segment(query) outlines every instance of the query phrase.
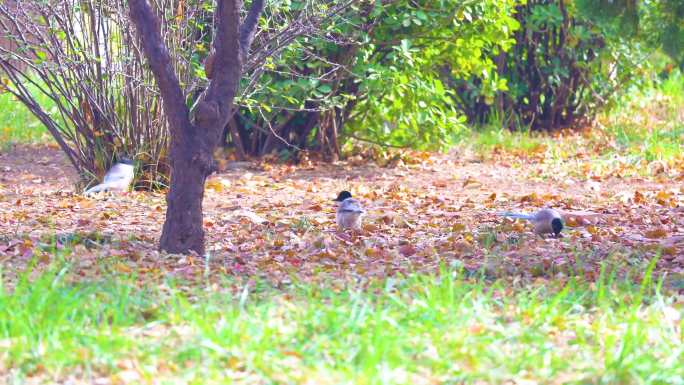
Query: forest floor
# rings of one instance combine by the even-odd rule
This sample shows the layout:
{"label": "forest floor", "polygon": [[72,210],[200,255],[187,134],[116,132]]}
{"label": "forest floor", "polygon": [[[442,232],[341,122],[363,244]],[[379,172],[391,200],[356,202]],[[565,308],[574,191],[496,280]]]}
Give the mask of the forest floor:
{"label": "forest floor", "polygon": [[[684,130],[679,126],[674,137],[649,141],[638,135],[623,140],[600,130],[547,137],[519,136],[479,137],[480,145],[460,146],[446,154],[399,151],[387,154],[364,150],[335,165],[304,160],[299,165],[220,162],[223,170],[207,180],[204,211],[208,250],[207,255],[170,255],[156,251],[165,213],[164,194],[138,191],[117,195],[83,196],[74,186],[78,179],[58,149],[50,145],[11,145],[0,153],[0,383],[89,385],[158,384],[453,384],[682,383],[684,352],[684,159],[680,151]],[[545,205],[562,211],[566,226],[562,238],[539,238],[527,223],[499,217],[501,211],[531,212]],[[359,233],[336,232],[333,199],[343,188],[351,191],[368,210]]]}
{"label": "forest floor", "polygon": [[[14,384],[318,384],[682,384],[684,368],[684,92],[676,78],[667,87],[636,95],[598,117],[589,130],[540,135],[489,128],[470,132],[447,154],[352,146],[345,161],[331,164],[304,159],[298,164],[230,162],[220,155],[221,171],[208,179],[203,208],[208,250],[205,256],[158,253],[157,244],[166,211],[164,192],[134,192],[86,197],[75,187],[78,177],[37,120],[8,94],[0,95],[3,127],[0,131],[0,383]],[[549,206],[564,213],[563,238],[539,238],[528,223],[499,217],[501,211],[531,212]],[[368,210],[359,233],[337,232],[333,198],[342,190],[350,190]]]}
{"label": "forest floor", "polygon": [[[244,278],[264,278],[277,286],[293,279],[344,283],[416,272],[435,272],[442,266],[462,268],[492,277],[518,277],[526,279],[583,277],[594,281],[604,268],[621,276],[639,277],[656,258],[655,272],[668,273],[668,287],[684,290],[684,159],[681,155],[668,161],[634,161],[614,148],[607,154],[612,139],[594,135],[575,134],[562,138],[562,145],[537,144],[523,150],[497,147],[484,152],[465,147],[443,154],[400,151],[382,167],[362,153],[335,164],[304,162],[298,165],[258,163],[222,163],[225,170],[208,179],[204,207],[209,259],[158,253],[157,244],[166,211],[163,193],[137,192],[87,197],[73,190],[77,179],[62,154],[53,146],[14,146],[0,156],[0,255],[7,277],[25,268],[29,260],[48,265],[56,258],[67,258],[84,278],[102,273],[101,268],[136,274],[142,280],[172,276],[190,280],[205,279],[209,270]],[[561,239],[535,237],[527,223],[500,218],[499,211],[531,212],[542,207],[553,207],[563,213],[566,226]],[[367,208],[362,231],[353,234],[336,232],[333,198],[342,189],[350,190]],[[68,255],[50,252],[54,249],[68,248]]]}

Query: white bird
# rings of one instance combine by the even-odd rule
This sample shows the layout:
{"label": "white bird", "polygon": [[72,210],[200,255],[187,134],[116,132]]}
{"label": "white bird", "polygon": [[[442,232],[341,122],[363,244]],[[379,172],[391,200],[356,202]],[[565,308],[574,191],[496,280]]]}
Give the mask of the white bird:
{"label": "white bird", "polygon": [[134,177],[134,169],[133,160],[123,157],[115,164],[112,167],[105,175],[102,183],[92,187],[84,192],[84,194],[89,194],[104,191],[115,192],[113,191],[122,192],[127,191]]}
{"label": "white bird", "polygon": [[501,213],[500,216],[529,220],[533,224],[535,233],[539,235],[548,234],[554,234],[554,236],[558,237],[563,228],[562,216],[556,210],[545,208],[547,209],[542,209],[533,214],[526,214],[509,212]]}
{"label": "white bird", "polygon": [[336,215],[336,221],[338,226],[343,229],[348,228],[357,229],[361,229],[361,218],[365,211],[362,207],[359,201],[353,198],[350,192],[346,191],[342,191],[334,201],[340,202],[337,208]]}

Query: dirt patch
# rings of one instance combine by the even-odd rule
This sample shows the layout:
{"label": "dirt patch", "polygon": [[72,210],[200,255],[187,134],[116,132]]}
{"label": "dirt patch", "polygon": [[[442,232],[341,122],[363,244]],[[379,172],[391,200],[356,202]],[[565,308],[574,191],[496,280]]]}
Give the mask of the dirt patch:
{"label": "dirt patch", "polygon": [[15,145],[5,151],[0,151],[0,183],[7,185],[42,185],[51,190],[57,189],[66,190],[73,186],[77,180],[78,176],[63,153],[53,146],[44,145],[40,146]]}
{"label": "dirt patch", "polygon": [[[269,164],[257,171],[250,167],[235,169],[212,176],[207,185],[205,212],[209,261],[199,256],[172,256],[158,253],[155,246],[164,220],[165,203],[163,194],[140,192],[91,198],[74,193],[75,174],[59,151],[50,147],[17,147],[0,155],[0,256],[6,266],[23,266],[28,259],[40,258],[47,263],[54,257],[44,249],[51,244],[69,251],[66,258],[76,261],[85,274],[99,274],[104,269],[141,273],[141,277],[175,275],[190,279],[205,277],[216,271],[243,277],[262,276],[277,284],[296,279],[359,280],[417,271],[435,271],[445,264],[498,277],[598,277],[602,264],[618,269],[624,274],[644,271],[653,257],[661,255],[656,268],[676,276],[684,274],[683,236],[684,197],[675,178],[661,175],[652,178],[571,176],[562,166],[538,160],[504,156],[486,161],[461,159],[454,155],[416,154],[413,163],[388,169],[371,164],[352,165],[344,162],[303,167]],[[508,210],[529,212],[545,205],[581,216],[570,218],[563,239],[543,239],[531,233],[528,224],[502,219],[496,213]],[[343,189],[350,190],[362,201],[368,211],[361,234],[336,232],[332,199]],[[64,238],[64,234],[102,234],[105,240],[92,247],[78,241],[65,246],[61,239],[91,239],[93,235]]]}

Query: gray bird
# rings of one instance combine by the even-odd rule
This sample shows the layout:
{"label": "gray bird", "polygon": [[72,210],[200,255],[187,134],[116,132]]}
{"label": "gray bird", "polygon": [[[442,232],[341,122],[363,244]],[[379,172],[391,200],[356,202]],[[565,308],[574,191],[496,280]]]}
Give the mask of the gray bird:
{"label": "gray bird", "polygon": [[127,191],[134,177],[134,169],[133,160],[123,157],[104,175],[103,183],[94,186],[85,191],[84,194],[88,194],[105,191],[115,192],[120,192]]}
{"label": "gray bird", "polygon": [[528,220],[533,224],[535,233],[539,235],[548,234],[554,234],[555,238],[559,236],[564,226],[562,220],[560,213],[552,209],[545,208],[540,210],[533,214],[526,214],[509,212],[501,213],[501,216]]}
{"label": "gray bird", "polygon": [[365,212],[359,201],[353,198],[350,192],[346,191],[342,191],[334,201],[339,202],[336,213],[336,221],[338,226],[343,229],[349,228],[356,229],[361,229],[361,218],[364,212]]}

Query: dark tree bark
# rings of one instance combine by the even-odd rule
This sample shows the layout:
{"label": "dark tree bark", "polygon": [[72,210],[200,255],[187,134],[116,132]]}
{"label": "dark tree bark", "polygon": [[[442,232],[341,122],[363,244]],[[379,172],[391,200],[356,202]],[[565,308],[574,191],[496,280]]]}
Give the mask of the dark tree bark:
{"label": "dark tree bark", "polygon": [[192,113],[186,106],[184,96],[177,77],[173,70],[171,58],[160,34],[159,19],[146,0],[128,0],[131,17],[136,27],[144,50],[160,90],[166,114],[170,123],[170,146],[171,180],[170,189],[167,195],[167,213],[160,241],[160,249],[172,253],[186,253],[192,251],[202,255],[204,251],[204,237],[202,207],[205,179],[216,169],[212,154],[221,141],[221,135],[230,118],[234,99],[242,72],[242,65],[246,60],[259,16],[263,9],[263,0],[254,0],[244,23],[240,23],[241,0],[218,0],[216,15],[216,34],[213,42],[212,75],[208,88],[199,99]]}
{"label": "dark tree bark", "polygon": [[238,160],[246,160],[247,156],[245,152],[243,143],[242,138],[239,131],[236,119],[237,119],[233,113],[233,118],[229,121],[227,129],[231,137],[233,144],[235,148]]}

